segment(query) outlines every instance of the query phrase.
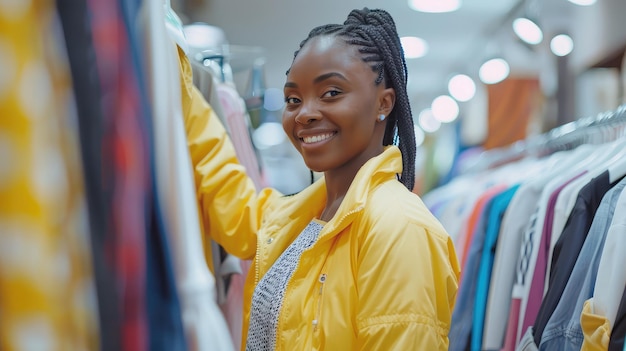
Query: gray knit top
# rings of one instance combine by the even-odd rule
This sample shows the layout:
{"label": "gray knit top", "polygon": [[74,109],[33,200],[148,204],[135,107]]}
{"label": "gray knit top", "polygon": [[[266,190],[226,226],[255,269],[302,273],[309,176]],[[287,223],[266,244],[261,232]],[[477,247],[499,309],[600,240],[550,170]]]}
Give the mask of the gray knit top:
{"label": "gray knit top", "polygon": [[323,226],[322,222],[313,219],[307,226],[281,255],[262,278],[253,292],[248,333],[246,344],[246,351],[271,351],[275,349],[277,336],[276,334],[279,316],[284,297],[286,287],[298,264],[302,253],[314,244]]}

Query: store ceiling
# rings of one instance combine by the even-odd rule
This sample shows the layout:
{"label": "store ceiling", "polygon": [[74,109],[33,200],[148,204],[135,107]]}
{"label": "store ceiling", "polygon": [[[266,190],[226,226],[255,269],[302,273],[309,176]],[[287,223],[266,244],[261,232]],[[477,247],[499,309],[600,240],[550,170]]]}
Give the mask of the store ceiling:
{"label": "store ceiling", "polygon": [[[429,43],[429,52],[425,57],[408,60],[409,82],[409,94],[415,109],[431,103],[433,97],[447,92],[447,81],[454,72],[465,73],[476,79],[479,65],[486,56],[499,51],[509,61],[513,75],[539,74],[542,50],[548,50],[547,39],[535,47],[522,44],[511,30],[511,16],[524,10],[535,11],[543,27],[546,38],[558,31],[567,30],[567,20],[575,5],[565,0],[540,0],[523,2],[519,0],[464,0],[460,10],[450,13],[420,13],[409,9],[406,0],[250,0],[193,0],[187,2],[178,12],[186,23],[201,21],[223,28],[230,45],[263,48],[265,60],[265,75],[267,87],[282,88],[286,71],[296,50],[311,28],[321,24],[342,22],[352,9],[365,7],[386,9],[394,17],[400,36],[419,36]],[[250,66],[255,54],[248,57],[239,57],[237,71]]]}

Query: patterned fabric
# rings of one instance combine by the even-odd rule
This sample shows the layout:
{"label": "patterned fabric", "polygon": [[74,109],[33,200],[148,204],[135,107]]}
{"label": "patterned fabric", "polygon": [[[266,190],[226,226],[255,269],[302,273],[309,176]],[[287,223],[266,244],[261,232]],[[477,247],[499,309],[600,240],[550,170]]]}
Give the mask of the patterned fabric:
{"label": "patterned fabric", "polygon": [[94,288],[89,251],[89,245],[83,183],[77,144],[73,99],[67,64],[63,54],[59,23],[51,1],[2,1],[0,7],[0,348],[4,351],[23,350],[96,350],[98,339]]}
{"label": "patterned fabric", "polygon": [[73,91],[75,97],[82,164],[85,183],[85,192],[89,218],[92,261],[96,292],[98,299],[100,350],[121,350],[120,311],[114,268],[109,262],[107,254],[104,249],[110,225],[107,213],[109,194],[103,191],[103,183],[102,140],[102,124],[103,120],[100,99],[99,79],[89,23],[84,19],[88,16],[87,7],[87,0],[56,0],[56,6],[64,33],[68,59],[72,75]]}
{"label": "patterned fabric", "polygon": [[546,279],[549,256],[550,246],[555,205],[559,194],[566,186],[586,173],[586,171],[574,176],[556,187],[549,196],[547,200],[545,217],[541,227],[541,231],[537,233],[540,237],[536,261],[527,297],[527,303],[522,322],[521,329],[522,333],[532,326],[536,318],[546,288],[544,285]]}
{"label": "patterned fabric", "polygon": [[302,253],[315,243],[324,225],[316,221],[312,221],[285,251],[281,255],[259,282],[253,293],[249,327],[246,346],[247,351],[275,350],[277,325],[286,287],[299,262]]}
{"label": "patterned fabric", "polygon": [[128,33],[118,1],[98,0],[88,0],[91,26],[102,99],[103,119],[102,161],[104,165],[103,190],[111,195],[108,205],[108,220],[111,225],[106,237],[104,250],[107,254],[108,263],[115,273],[120,302],[121,325],[112,327],[121,329],[121,338],[122,350],[146,350],[148,346],[146,311],[146,224],[148,180],[149,170],[146,129],[142,121],[141,96],[137,74],[133,65]]}

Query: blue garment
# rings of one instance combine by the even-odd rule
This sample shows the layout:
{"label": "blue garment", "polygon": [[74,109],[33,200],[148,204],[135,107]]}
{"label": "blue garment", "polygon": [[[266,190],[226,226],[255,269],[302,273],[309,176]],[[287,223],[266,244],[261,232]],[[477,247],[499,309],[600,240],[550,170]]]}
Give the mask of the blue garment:
{"label": "blue garment", "polygon": [[580,323],[580,316],[582,312],[584,302],[593,296],[593,290],[604,243],[615,210],[615,206],[621,192],[626,185],[626,179],[622,179],[618,184],[614,186],[605,194],[595,215],[587,237],[579,254],[561,299],[548,322],[542,336],[539,350],[556,351],[580,350],[583,342],[584,337]]}
{"label": "blue garment", "polygon": [[479,266],[487,229],[489,213],[495,197],[503,192],[497,192],[494,196],[487,200],[481,213],[474,232],[471,238],[470,246],[467,254],[466,263],[462,270],[461,284],[459,288],[456,302],[452,317],[451,326],[449,334],[449,351],[465,351],[469,345],[472,328],[474,305],[474,300],[477,286],[476,279],[479,270]]}
{"label": "blue garment", "polygon": [[482,347],[483,330],[492,269],[502,218],[511,200],[519,187],[519,183],[511,187],[494,197],[491,201],[488,213],[486,232],[480,260],[476,282],[476,292],[473,309],[473,319],[471,337],[471,351],[480,351]]}

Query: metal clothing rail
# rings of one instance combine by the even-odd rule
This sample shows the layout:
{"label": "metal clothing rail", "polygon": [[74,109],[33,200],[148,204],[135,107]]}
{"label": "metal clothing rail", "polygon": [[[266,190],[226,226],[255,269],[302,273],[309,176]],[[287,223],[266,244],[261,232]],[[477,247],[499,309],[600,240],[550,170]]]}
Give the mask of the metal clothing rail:
{"label": "metal clothing rail", "polygon": [[534,157],[539,158],[560,151],[570,150],[584,144],[600,144],[612,141],[626,136],[626,103],[613,110],[604,112],[592,116],[584,117],[557,127],[547,132],[518,141],[508,146],[492,149],[482,152],[475,164],[467,169],[466,172],[472,173],[494,168],[526,157]]}
{"label": "metal clothing rail", "polygon": [[586,117],[576,120],[555,128],[534,138],[530,138],[527,145],[528,153],[539,156],[552,153],[556,151],[572,149],[583,144],[599,144],[609,142],[617,139],[625,135],[626,121],[626,103],[614,110],[603,112],[596,115]]}

